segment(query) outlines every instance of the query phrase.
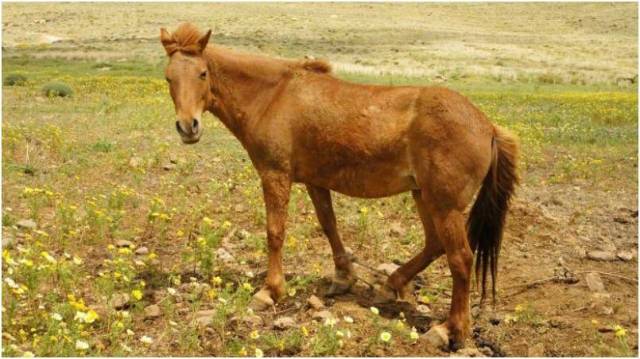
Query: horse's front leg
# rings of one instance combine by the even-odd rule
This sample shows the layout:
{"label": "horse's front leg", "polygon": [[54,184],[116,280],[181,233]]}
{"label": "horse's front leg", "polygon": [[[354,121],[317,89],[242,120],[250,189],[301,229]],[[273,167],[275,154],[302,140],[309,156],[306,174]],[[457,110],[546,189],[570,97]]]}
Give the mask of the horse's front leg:
{"label": "horse's front leg", "polygon": [[285,294],[285,283],[282,265],[282,248],[285,232],[285,225],[287,217],[287,209],[290,195],[291,185],[291,181],[288,175],[280,172],[267,171],[259,174],[261,178],[266,209],[267,225],[268,255],[268,270],[265,285],[260,291],[255,294],[251,305],[252,309],[261,310],[273,305],[279,299]]}

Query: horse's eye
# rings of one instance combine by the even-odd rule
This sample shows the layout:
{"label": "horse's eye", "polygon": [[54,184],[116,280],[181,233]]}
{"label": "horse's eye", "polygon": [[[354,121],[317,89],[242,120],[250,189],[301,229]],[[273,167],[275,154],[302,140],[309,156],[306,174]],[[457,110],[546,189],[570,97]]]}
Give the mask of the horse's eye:
{"label": "horse's eye", "polygon": [[167,77],[165,77],[165,80],[169,83],[172,81]]}
{"label": "horse's eye", "polygon": [[202,71],[204,72],[200,73],[199,77],[203,80],[207,78],[206,77],[207,71]]}

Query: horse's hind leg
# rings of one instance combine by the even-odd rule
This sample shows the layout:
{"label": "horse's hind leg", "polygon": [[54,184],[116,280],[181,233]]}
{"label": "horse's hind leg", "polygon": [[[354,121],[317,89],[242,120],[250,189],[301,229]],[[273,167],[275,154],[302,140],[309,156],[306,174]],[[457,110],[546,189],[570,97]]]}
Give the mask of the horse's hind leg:
{"label": "horse's hind leg", "polygon": [[332,250],[336,276],[332,284],[329,294],[334,295],[341,294],[349,291],[355,280],[351,260],[346,252],[337,230],[336,220],[332,205],[331,193],[328,189],[307,185],[307,189],[314,206],[319,221],[323,230],[329,241]]}
{"label": "horse's hind leg", "polygon": [[449,332],[450,345],[454,350],[464,346],[464,341],[470,332],[470,314],[469,303],[471,272],[473,260],[473,254],[467,238],[463,213],[461,209],[436,207],[429,211],[432,216],[435,230],[444,248],[453,280],[453,292],[449,317],[445,323],[441,324]]}
{"label": "horse's hind leg", "polygon": [[407,285],[417,274],[423,270],[444,253],[444,249],[437,236],[432,219],[429,216],[424,202],[421,196],[421,190],[416,190],[412,192],[423,226],[425,238],[425,245],[422,251],[391,274],[387,281],[387,286],[394,291],[397,297],[401,299],[408,299],[411,294]]}

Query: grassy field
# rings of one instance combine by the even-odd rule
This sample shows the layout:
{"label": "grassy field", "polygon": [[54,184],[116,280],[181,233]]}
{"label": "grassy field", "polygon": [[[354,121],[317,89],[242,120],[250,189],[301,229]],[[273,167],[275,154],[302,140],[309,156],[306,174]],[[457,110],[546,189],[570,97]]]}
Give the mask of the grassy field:
{"label": "grassy field", "polygon": [[[534,355],[531,349],[542,344],[540,355],[637,355],[637,282],[604,276],[607,293],[593,293],[585,284],[585,274],[593,270],[637,279],[637,84],[632,80],[637,73],[636,4],[491,5],[246,4],[176,5],[130,4],[4,4],[3,9],[3,75],[23,74],[27,82],[3,87],[2,154],[3,239],[2,338],[3,356],[164,355],[316,356],[449,355],[420,341],[426,326],[384,311],[378,315],[358,304],[358,294],[335,299],[323,298],[327,277],[332,274],[330,252],[303,186],[296,184],[291,198],[285,254],[289,296],[271,313],[248,312],[247,301],[263,280],[266,267],[265,217],[258,177],[242,147],[216,119],[207,114],[205,135],[197,146],[182,146],[174,129],[173,108],[162,72],[166,59],[157,38],[159,26],[174,28],[178,21],[189,20],[214,29],[214,42],[265,54],[300,57],[310,53],[336,63],[336,76],[362,83],[444,85],[468,95],[492,120],[516,133],[522,141],[522,184],[509,219],[500,269],[500,298],[492,315],[500,316],[499,324],[474,311],[476,335],[470,344],[503,355]],[[405,262],[422,248],[423,237],[410,194],[370,201],[335,195],[334,203],[341,233],[357,257],[374,266],[393,261]],[[434,321],[444,320],[451,291],[446,262],[440,259],[421,275],[415,298],[429,306]],[[579,278],[579,284],[548,282],[515,294],[516,287],[555,275],[559,261]],[[632,253],[631,261],[601,262],[586,259],[583,251],[611,248]],[[306,302],[311,294],[320,296],[336,320],[315,320]],[[44,96],[41,87],[52,81],[64,82],[74,90],[71,97]],[[293,317],[295,326],[275,331],[273,321],[283,316]],[[64,40],[48,44],[45,35]],[[114,25],[126,18],[131,26]],[[533,33],[532,26],[548,25]],[[221,248],[234,258],[226,260]]]}

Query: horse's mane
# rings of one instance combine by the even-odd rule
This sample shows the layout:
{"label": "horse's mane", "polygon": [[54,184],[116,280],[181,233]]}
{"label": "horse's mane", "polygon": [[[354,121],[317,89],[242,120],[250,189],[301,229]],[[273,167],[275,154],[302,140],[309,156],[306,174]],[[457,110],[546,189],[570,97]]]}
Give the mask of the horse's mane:
{"label": "horse's mane", "polygon": [[[165,45],[169,56],[178,51],[187,54],[194,55],[200,53],[200,48],[198,42],[202,35],[196,26],[190,23],[183,23],[173,32],[172,37],[173,42]],[[280,59],[257,55],[241,54],[244,57],[248,59],[252,58],[257,59],[261,62],[269,62],[280,63],[288,67],[293,69],[297,68],[317,73],[331,73],[331,66],[327,61],[312,59],[298,60]],[[232,52],[241,55],[238,52]],[[232,51],[227,49],[225,51]]]}

